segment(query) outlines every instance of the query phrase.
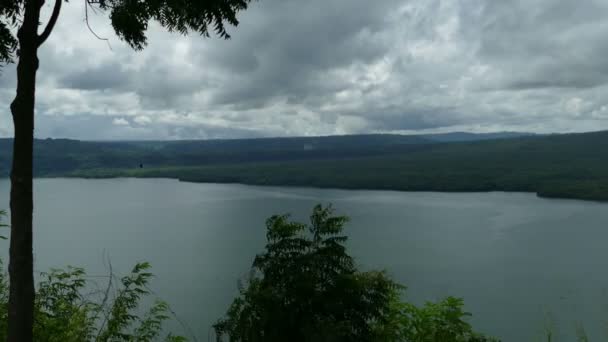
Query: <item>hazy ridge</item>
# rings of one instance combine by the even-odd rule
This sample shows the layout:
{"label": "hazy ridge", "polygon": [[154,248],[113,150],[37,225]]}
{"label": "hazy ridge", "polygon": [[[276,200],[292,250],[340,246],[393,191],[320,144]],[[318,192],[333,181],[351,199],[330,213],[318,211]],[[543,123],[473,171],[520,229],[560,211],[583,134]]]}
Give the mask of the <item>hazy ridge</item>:
{"label": "hazy ridge", "polygon": [[[411,191],[522,191],[535,192],[542,196],[608,201],[608,131],[586,133],[547,135],[533,135],[522,133],[499,133],[487,134],[453,133],[434,135],[365,135],[221,140],[113,142],[92,142],[62,139],[35,140],[35,174],[39,177],[166,177],[196,182],[242,183],[246,184],[325,187],[356,189],[389,189]],[[9,175],[11,139],[0,139],[0,177]]]}

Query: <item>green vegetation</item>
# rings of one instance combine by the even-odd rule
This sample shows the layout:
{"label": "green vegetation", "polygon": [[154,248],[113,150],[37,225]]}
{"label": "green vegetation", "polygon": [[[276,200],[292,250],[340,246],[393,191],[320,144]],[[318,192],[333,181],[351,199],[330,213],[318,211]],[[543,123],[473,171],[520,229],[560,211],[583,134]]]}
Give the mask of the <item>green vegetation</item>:
{"label": "green vegetation", "polygon": [[230,307],[226,316],[214,326],[220,341],[225,337],[234,342],[273,341],[355,341],[470,342],[496,341],[475,333],[465,318],[470,315],[463,311],[463,300],[450,297],[438,303],[428,303],[421,308],[400,299],[403,287],[393,281],[383,272],[364,272],[358,271],[352,258],[347,254],[345,244],[347,237],[341,234],[347,217],[334,216],[332,207],[315,206],[308,225],[290,221],[287,215],[270,217],[267,222],[267,243],[265,251],[255,258],[250,278]]}
{"label": "green vegetation", "polygon": [[[150,342],[154,341],[185,342],[185,338],[170,334],[162,336],[162,323],[170,317],[168,305],[162,301],[156,300],[148,311],[141,315],[140,303],[149,295],[148,284],[152,274],[148,272],[150,268],[149,263],[137,263],[129,275],[121,278],[117,287],[112,285],[113,274],[108,275],[108,283],[105,288],[92,291],[93,287],[87,280],[87,276],[84,270],[80,268],[69,267],[65,270],[55,269],[41,275],[37,288],[34,309],[34,323],[33,332],[34,340],[38,342],[120,342]],[[8,328],[8,306],[9,292],[8,281],[2,268],[2,260],[0,260],[0,341],[6,341]],[[0,227],[8,227],[2,224],[3,211],[0,211]]]}
{"label": "green vegetation", "polygon": [[[138,263],[133,269],[131,274],[122,278],[117,288],[112,288],[110,283],[106,289],[91,293],[87,291],[90,287],[84,269],[69,267],[65,270],[54,269],[40,276],[44,279],[39,282],[36,294],[33,337],[35,341],[46,342],[85,342],[89,341],[102,342],[116,341],[141,342],[163,341],[170,342],[184,342],[185,338],[170,334],[162,336],[162,323],[169,318],[169,306],[158,299],[145,314],[138,316],[138,308],[144,297],[150,294],[147,285],[151,277],[148,263]],[[8,282],[0,268],[0,341],[6,341],[8,328],[8,299],[9,295]],[[114,297],[110,298],[112,292]]]}
{"label": "green vegetation", "polygon": [[[504,139],[442,143],[420,136],[369,135],[365,136],[170,142],[136,142],[106,143],[65,140],[36,140],[36,174],[40,177],[78,177],[95,178],[118,177],[168,177],[193,182],[238,183],[260,185],[294,186],[415,191],[514,191],[535,192],[540,196],[604,201],[608,200],[608,132],[541,136],[527,136]],[[8,173],[7,141],[0,140],[0,175]]]}

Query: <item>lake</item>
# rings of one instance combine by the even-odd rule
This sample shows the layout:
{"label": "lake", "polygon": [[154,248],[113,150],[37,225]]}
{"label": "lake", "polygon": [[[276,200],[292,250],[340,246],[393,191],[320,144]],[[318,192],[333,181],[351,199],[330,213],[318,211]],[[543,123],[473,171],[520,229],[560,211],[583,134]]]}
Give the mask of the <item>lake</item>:
{"label": "lake", "polygon": [[[195,334],[199,341],[206,341],[210,325],[223,314],[237,291],[237,281],[245,276],[256,253],[262,250],[265,242],[265,219],[273,214],[292,213],[295,219],[305,220],[315,203],[332,203],[339,213],[352,217],[346,231],[350,237],[349,248],[362,269],[384,268],[398,281],[407,286],[407,298],[417,303],[450,295],[463,297],[476,329],[501,338],[506,342],[537,341],[548,327],[560,341],[573,341],[578,324],[583,324],[591,341],[608,340],[608,205],[574,200],[550,200],[523,193],[453,193],[362,191],[183,183],[164,179],[40,179],[35,181],[35,265],[37,271],[68,265],[83,266],[95,280],[109,272],[103,256],[109,256],[115,273],[126,273],[136,261],[149,261],[156,276],[151,287],[163,299],[168,301],[183,325],[173,322],[169,326],[179,334]],[[9,208],[9,181],[0,179],[0,208]],[[0,242],[0,255],[7,256],[8,242]]]}

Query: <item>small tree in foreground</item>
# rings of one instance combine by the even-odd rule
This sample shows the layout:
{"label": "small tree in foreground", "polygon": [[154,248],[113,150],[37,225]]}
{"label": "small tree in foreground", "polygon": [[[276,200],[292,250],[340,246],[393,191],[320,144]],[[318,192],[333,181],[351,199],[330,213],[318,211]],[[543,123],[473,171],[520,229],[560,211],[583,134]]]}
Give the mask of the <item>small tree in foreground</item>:
{"label": "small tree in foreground", "polygon": [[353,259],[347,254],[345,244],[347,237],[341,234],[348,219],[342,216],[334,216],[332,208],[318,205],[314,209],[308,225],[290,221],[288,215],[274,216],[267,220],[267,243],[265,251],[255,258],[250,278],[245,286],[241,286],[239,296],[234,300],[225,317],[214,326],[219,342],[226,337],[233,342],[315,341],[450,342],[478,342],[490,340],[473,332],[470,324],[464,320],[469,314],[463,311],[463,300],[450,297],[438,303],[429,303],[420,308],[400,300],[400,294],[404,288],[390,279],[384,272],[361,272],[356,269]]}

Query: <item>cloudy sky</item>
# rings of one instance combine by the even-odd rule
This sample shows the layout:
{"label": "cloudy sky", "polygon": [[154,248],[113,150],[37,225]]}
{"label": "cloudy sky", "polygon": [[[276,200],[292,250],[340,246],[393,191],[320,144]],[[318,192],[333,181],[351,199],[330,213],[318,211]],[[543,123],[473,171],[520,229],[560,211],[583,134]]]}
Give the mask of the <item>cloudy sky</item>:
{"label": "cloudy sky", "polygon": [[[64,6],[56,31],[40,51],[41,64],[37,94],[37,137],[92,139],[176,139],[345,134],[377,132],[409,133],[418,132],[470,131],[475,132],[504,131],[563,132],[608,129],[608,0],[316,0],[261,0],[240,14],[241,25],[230,29],[232,40],[168,34],[156,25],[150,26],[148,48],[136,53],[114,36],[103,13],[93,17],[90,24],[100,36],[109,38],[109,45],[94,38],[85,26],[83,1],[71,1]],[[14,66],[8,66],[0,77],[0,107],[8,108],[15,86]],[[9,109],[0,113],[0,136],[12,135]]]}

